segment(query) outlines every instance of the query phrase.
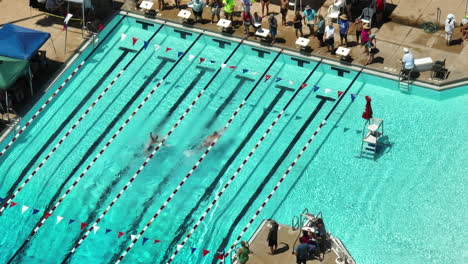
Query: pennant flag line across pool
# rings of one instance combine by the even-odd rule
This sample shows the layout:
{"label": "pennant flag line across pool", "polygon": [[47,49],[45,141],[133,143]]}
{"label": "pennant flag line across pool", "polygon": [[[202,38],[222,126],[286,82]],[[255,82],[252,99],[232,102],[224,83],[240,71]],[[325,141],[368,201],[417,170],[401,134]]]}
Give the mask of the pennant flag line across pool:
{"label": "pennant flag line across pool", "polygon": [[[124,235],[128,236],[132,240],[136,239],[136,235],[120,231],[112,231],[114,230],[106,227],[104,233],[98,231],[102,228],[99,226],[95,226],[93,230],[95,234],[100,233],[105,235],[114,232],[118,239],[122,238]],[[67,226],[76,222],[79,223],[80,230],[82,230],[88,226],[88,223],[78,221],[74,219],[69,218]],[[202,254],[203,258],[208,255],[212,250],[202,249],[200,250],[192,246],[191,250],[193,255],[197,250]],[[145,245],[147,241],[151,240],[154,242],[151,244],[156,244],[162,242],[161,240],[148,238],[149,237],[143,237],[142,244]],[[46,218],[50,217],[51,215],[47,213],[43,210],[32,208],[32,215],[36,215],[37,213],[43,211]],[[62,216],[55,216],[56,220],[55,224],[58,225],[64,221],[61,220],[68,219]],[[28,211],[31,207],[25,205],[21,205],[21,215]],[[220,259],[219,256],[223,256],[225,255],[219,252],[213,257],[216,259]],[[11,204],[17,205],[19,204],[15,202],[11,202]],[[182,245],[177,245],[178,249]],[[0,198],[0,201],[4,199]]]}

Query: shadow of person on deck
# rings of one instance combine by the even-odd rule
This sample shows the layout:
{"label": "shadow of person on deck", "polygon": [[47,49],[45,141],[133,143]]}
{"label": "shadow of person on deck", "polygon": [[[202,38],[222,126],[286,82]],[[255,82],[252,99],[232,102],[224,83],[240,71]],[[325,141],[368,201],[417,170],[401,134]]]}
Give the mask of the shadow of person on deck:
{"label": "shadow of person on deck", "polygon": [[290,248],[289,245],[283,242],[281,242],[279,243],[283,245],[283,246],[277,249],[276,248],[275,255],[283,253],[288,252]]}

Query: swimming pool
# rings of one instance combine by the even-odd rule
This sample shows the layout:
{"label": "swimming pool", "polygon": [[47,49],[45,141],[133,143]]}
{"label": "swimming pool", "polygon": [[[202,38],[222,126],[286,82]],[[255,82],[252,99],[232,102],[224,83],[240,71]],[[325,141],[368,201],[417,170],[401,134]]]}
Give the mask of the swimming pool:
{"label": "swimming pool", "polygon": [[[118,15],[107,26],[95,51],[90,46],[57,81],[57,86],[89,55],[87,61],[65,87],[1,158],[0,196],[4,197],[33,173],[49,154],[53,153],[16,196],[1,217],[0,262],[27,263],[85,262],[94,263],[115,262],[128,246],[133,238],[148,222],[205,152],[197,147],[208,135],[230,124],[222,136],[122,261],[126,263],[165,263],[229,179],[238,169],[281,111],[285,112],[261,143],[176,257],[173,263],[211,263],[219,251],[227,249],[306,142],[337,102],[315,96],[326,94],[336,100],[338,91],[344,91],[357,75],[355,71],[282,53],[278,50],[268,50],[205,34]],[[357,78],[314,141],[262,213],[264,218],[272,217],[286,224],[305,207],[323,212],[328,229],[342,239],[358,263],[462,263],[464,224],[460,219],[466,219],[466,189],[459,179],[466,174],[466,155],[448,155],[466,150],[462,132],[468,127],[465,120],[467,96],[465,91],[434,92],[415,87],[412,95],[400,94],[392,81],[362,73]],[[374,115],[384,119],[388,143],[375,161],[358,158],[364,121],[360,118],[365,104],[364,94],[373,98]],[[145,151],[150,131],[163,137],[170,131],[166,141],[142,170],[137,172],[151,151]],[[105,93],[55,151],[54,147],[106,87]],[[44,215],[48,219],[28,242],[24,242]],[[99,229],[80,240],[98,218]],[[245,240],[255,231],[255,224],[245,234]],[[77,243],[81,244],[73,254],[68,254]],[[2,149],[9,142],[10,136],[1,145]],[[31,115],[44,103],[39,102]],[[57,88],[53,86],[46,98]],[[353,103],[351,93],[357,95]]]}

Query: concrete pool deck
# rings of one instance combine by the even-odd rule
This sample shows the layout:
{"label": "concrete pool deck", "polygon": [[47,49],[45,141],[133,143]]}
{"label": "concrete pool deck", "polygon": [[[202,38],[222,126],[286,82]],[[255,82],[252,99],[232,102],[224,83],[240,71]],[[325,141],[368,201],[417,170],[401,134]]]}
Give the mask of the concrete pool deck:
{"label": "concrete pool deck", "polygon": [[[443,85],[451,84],[468,80],[468,60],[464,59],[468,57],[468,43],[461,41],[460,27],[456,27],[453,38],[455,43],[450,46],[445,46],[444,20],[449,12],[456,15],[457,26],[464,14],[465,0],[420,0],[412,1],[395,0],[387,2],[388,9],[393,11],[380,28],[372,28],[372,33],[376,34],[377,44],[379,51],[376,55],[373,63],[365,67],[370,69],[394,75],[398,75],[401,65],[400,59],[403,55],[403,47],[409,47],[416,58],[431,57],[433,61],[441,61],[445,59],[449,74],[446,80],[432,80],[430,71],[421,72],[416,80],[436,85],[436,89],[444,89]],[[191,27],[220,32],[219,28],[214,24],[210,24],[211,14],[209,8],[205,8],[202,23],[193,24],[193,16],[185,23],[177,17],[178,9],[172,7],[172,1],[167,1],[169,6],[155,17]],[[293,26],[279,26],[276,47],[299,51],[299,47],[295,45],[296,38]],[[338,56],[327,52],[327,47],[319,47],[318,39],[311,36],[309,45],[312,50],[308,55],[325,57],[334,60],[339,60]],[[423,32],[422,23],[435,20],[437,7],[442,7],[439,31],[432,34]],[[367,56],[361,47],[354,44],[350,54],[353,59],[352,64],[363,66],[367,60]],[[133,0],[127,0],[123,2],[122,10],[144,14],[145,10],[138,8],[138,3]],[[332,2],[332,0],[314,2],[311,6],[326,18],[328,7]],[[234,31],[232,35],[239,38],[244,38],[244,28],[241,24],[239,14],[234,16]],[[270,4],[270,12],[279,14],[279,6],[276,0]],[[352,42],[356,40],[354,27],[352,24],[347,38]],[[260,2],[252,5],[251,12],[261,12]],[[287,18],[288,23],[293,20],[293,11],[289,10]],[[335,49],[339,43],[339,34],[335,32]],[[262,28],[268,28],[268,23],[265,17],[262,22]],[[235,11],[241,10],[240,1],[236,1]],[[303,31],[307,38],[308,28],[303,25]],[[157,9],[158,5],[155,0],[152,9]],[[182,0],[182,6],[186,6],[188,0]],[[252,33],[248,40],[256,41]],[[281,25],[281,18],[278,14],[276,17]],[[353,15],[361,9],[355,9]],[[269,46],[270,44],[263,42],[262,44]],[[303,1],[304,5],[309,2]]]}

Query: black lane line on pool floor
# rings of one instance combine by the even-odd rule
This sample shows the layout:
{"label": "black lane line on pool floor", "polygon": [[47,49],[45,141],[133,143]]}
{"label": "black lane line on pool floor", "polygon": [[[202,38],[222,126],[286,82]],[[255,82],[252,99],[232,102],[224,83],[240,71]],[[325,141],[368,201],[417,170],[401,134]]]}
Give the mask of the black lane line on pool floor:
{"label": "black lane line on pool floor", "polygon": [[[136,231],[146,213],[150,208],[154,201],[154,198],[161,194],[161,190],[165,184],[166,184],[173,173],[173,171],[172,171],[167,174],[167,176],[158,185],[156,190],[154,191],[154,195],[152,196],[147,200],[143,203],[143,210],[133,222],[129,229],[129,232]],[[239,80],[238,84],[236,86],[233,91],[237,91],[246,81],[250,81],[250,80],[254,81],[254,79],[248,78],[239,75],[235,77],[239,79]],[[126,246],[129,243],[125,243],[126,239],[122,241],[121,251],[118,252],[125,250]],[[111,261],[110,263],[112,263],[116,261],[119,256],[114,256],[115,261]],[[217,112],[216,116],[220,116],[219,115],[222,111],[218,111],[219,109],[215,112]],[[175,168],[179,169],[179,165],[174,167]],[[225,108],[224,106],[223,109]]]}
{"label": "black lane line on pool floor", "polygon": [[[120,47],[118,48],[125,51],[119,57],[92,88],[73,111],[48,140],[41,148],[40,150],[22,171],[20,175],[8,192],[8,198],[3,200],[4,203],[0,202],[0,216],[2,216],[3,210],[7,209],[8,203],[12,201],[25,185],[36,173],[47,161],[50,156],[47,156],[36,168],[29,176],[26,182],[23,183],[19,189],[18,186],[23,180],[29,170],[35,162],[45,150],[59,134],[63,130],[65,126],[76,114],[84,104],[109,75],[120,63],[127,54],[135,50]],[[126,70],[144,49],[142,46],[138,51],[103,91],[103,92],[111,88],[111,87]],[[161,25],[148,40],[149,43],[165,25]],[[88,114],[91,108],[88,108],[84,113],[82,117],[79,118],[77,122],[81,122],[81,118]],[[49,153],[52,155],[57,148],[53,148]],[[58,146],[64,142],[61,140],[55,145]],[[70,128],[72,129],[79,123],[76,123]],[[97,98],[98,101],[102,95],[101,93]],[[67,131],[63,139],[69,134]],[[97,100],[90,105],[94,106]]]}
{"label": "black lane line on pool floor", "polygon": [[[86,56],[82,62],[86,62],[94,53],[99,47],[102,43],[104,43],[108,36],[113,35],[112,33],[123,20],[126,16],[127,15],[123,15],[121,19],[116,23],[105,37],[100,41],[98,43],[90,53]],[[33,119],[30,119],[29,123],[33,123]],[[27,126],[26,125],[23,127],[23,131],[25,130]],[[79,72],[78,70],[77,72],[78,74],[75,74],[75,76],[79,74]],[[18,134],[14,136],[16,137],[20,136]],[[65,83],[61,85],[63,86],[66,85],[66,83]],[[49,101],[52,102],[52,99]],[[88,64],[84,64],[82,65],[86,65]],[[2,157],[4,156],[6,155],[2,155]],[[2,183],[0,184],[3,184],[3,180]],[[50,85],[49,89],[51,87]],[[61,88],[63,89],[65,87]],[[8,170],[10,169],[9,167]]]}
{"label": "black lane line on pool floor", "polygon": [[[50,201],[48,207],[43,211],[47,212],[53,207],[56,202],[57,198],[61,195],[66,185],[75,174],[80,168],[83,164],[95,150],[104,138],[110,131],[120,119],[122,116],[130,107],[141,94],[149,84],[163,68],[168,62],[175,62],[175,60],[164,57],[158,56],[162,61],[136,92],[130,99],[117,115],[115,115],[112,121],[95,141],[85,154],[81,159],[79,163],[74,167],[72,171],[62,183]],[[29,241],[28,238],[8,262],[9,263],[22,251],[28,248],[24,248]],[[88,218],[94,219],[95,215],[94,211]],[[104,202],[98,200],[97,204]],[[104,200],[108,197],[105,195]]]}
{"label": "black lane line on pool floor", "polygon": [[191,218],[198,209],[203,201],[207,200],[212,194],[219,182],[231,165],[251,138],[270,113],[274,107],[287,91],[296,91],[293,89],[289,88],[280,88],[279,92],[275,97],[270,103],[267,108],[256,122],[252,127],[239,145],[209,186],[205,190],[202,196],[198,201],[194,208],[193,207],[185,218],[182,225],[177,229],[178,231],[176,235],[173,238],[169,246],[164,255],[164,259],[167,259],[170,253],[169,249],[176,245],[180,238],[185,235],[186,228],[189,227]]}
{"label": "black lane line on pool floor", "polygon": [[[61,124],[56,130],[53,135],[49,137],[47,141],[36,154],[28,163],[17,178],[13,185],[9,189],[7,193],[4,197],[10,197],[15,191],[20,183],[23,182],[24,178],[39,159],[39,157],[45,153],[46,149],[52,145],[53,141],[57,140],[58,137],[65,127],[78,112],[81,109],[94,93],[110,74],[127,55],[131,52],[135,52],[136,51],[125,48],[119,47],[123,52],[119,57],[104,74],[99,80],[88,92],[73,111],[68,116]],[[4,202],[0,202],[0,207],[4,206],[2,205],[9,199],[3,199]]]}
{"label": "black lane line on pool floor", "polygon": [[207,72],[212,72],[215,70],[210,68],[202,66],[196,66],[196,69],[200,69],[200,71],[195,77],[192,81],[187,87],[182,94],[172,106],[164,116],[162,120],[161,120],[153,131],[157,131],[158,134],[162,129],[162,127],[166,124],[168,120],[174,112],[181,104],[186,98],[188,95],[203,77]]}
{"label": "black lane line on pool floor", "polygon": [[242,209],[238,215],[237,215],[217,251],[218,252],[223,252],[224,248],[228,245],[230,237],[237,225],[246,214],[252,205],[256,200],[261,193],[263,189],[268,183],[274,175],[280,166],[284,161],[306,130],[311,123],[327,101],[326,99],[321,99],[317,106],[296,134],[289,144],[275,164],[268,173],[267,175],[259,185]]}
{"label": "black lane line on pool floor", "polygon": [[213,116],[205,126],[205,130],[206,129],[210,128],[231,101],[238,92],[240,88],[244,85],[244,83],[248,81],[252,82],[256,80],[254,79],[240,75],[236,75],[235,78],[240,79],[235,87],[226,98],[220,106],[215,112]]}

